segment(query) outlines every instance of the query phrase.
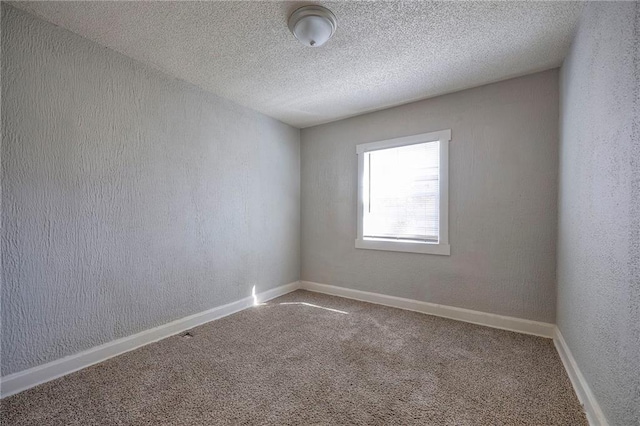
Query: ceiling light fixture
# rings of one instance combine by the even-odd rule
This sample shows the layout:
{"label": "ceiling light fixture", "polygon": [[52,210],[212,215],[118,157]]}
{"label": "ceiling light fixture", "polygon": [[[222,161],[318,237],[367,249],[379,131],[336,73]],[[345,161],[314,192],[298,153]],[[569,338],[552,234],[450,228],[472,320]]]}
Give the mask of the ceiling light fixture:
{"label": "ceiling light fixture", "polygon": [[337,24],[335,16],[331,11],[321,6],[311,5],[299,8],[293,12],[288,21],[288,27],[295,37],[302,43],[308,46],[315,47],[319,47],[326,43],[331,37],[335,31]]}

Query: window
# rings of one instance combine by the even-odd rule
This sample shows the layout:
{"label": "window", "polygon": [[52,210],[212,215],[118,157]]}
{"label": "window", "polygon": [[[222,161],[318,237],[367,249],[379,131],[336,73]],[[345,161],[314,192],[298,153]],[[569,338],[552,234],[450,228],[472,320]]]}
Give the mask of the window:
{"label": "window", "polygon": [[358,223],[356,248],[449,255],[450,249],[448,238],[448,144],[451,138],[451,130],[444,130],[435,132],[357,145],[358,163]]}

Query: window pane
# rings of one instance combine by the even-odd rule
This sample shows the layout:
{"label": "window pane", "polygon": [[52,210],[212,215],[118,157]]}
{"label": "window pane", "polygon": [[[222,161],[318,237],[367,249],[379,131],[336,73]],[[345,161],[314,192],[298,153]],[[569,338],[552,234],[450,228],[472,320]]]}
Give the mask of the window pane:
{"label": "window pane", "polygon": [[364,194],[364,237],[403,239],[438,241],[439,217],[439,143],[438,141],[374,151],[365,153]]}

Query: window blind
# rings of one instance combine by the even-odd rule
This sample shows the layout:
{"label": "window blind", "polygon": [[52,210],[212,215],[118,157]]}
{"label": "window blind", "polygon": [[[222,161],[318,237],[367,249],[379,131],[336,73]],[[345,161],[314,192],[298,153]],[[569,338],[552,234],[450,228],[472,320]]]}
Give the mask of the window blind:
{"label": "window blind", "polygon": [[365,152],[363,188],[364,201],[363,228],[363,236],[369,238],[427,241],[438,242],[439,228],[439,141]]}

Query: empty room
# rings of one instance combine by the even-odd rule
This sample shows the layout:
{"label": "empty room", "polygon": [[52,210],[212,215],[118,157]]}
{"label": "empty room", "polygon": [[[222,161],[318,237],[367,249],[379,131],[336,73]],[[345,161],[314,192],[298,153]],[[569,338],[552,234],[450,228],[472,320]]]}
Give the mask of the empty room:
{"label": "empty room", "polygon": [[501,425],[640,426],[640,2],[481,1],[477,2],[385,1],[290,2],[286,1],[2,1],[1,6],[1,326],[0,425]]}

